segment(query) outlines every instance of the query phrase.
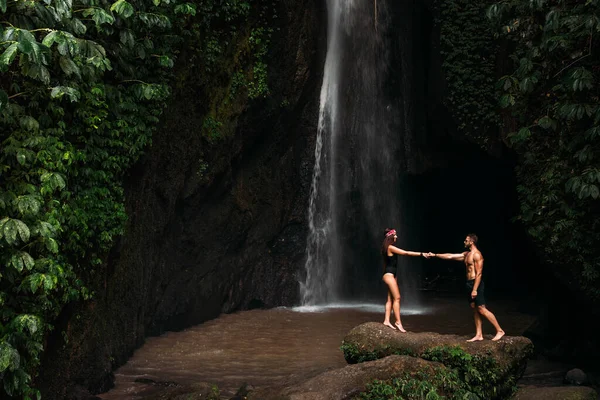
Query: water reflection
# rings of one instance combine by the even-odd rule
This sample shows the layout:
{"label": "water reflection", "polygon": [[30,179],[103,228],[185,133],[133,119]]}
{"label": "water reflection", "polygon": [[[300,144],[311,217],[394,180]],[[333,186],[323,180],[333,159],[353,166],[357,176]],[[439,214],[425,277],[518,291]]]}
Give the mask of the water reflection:
{"label": "water reflection", "polygon": [[[143,399],[165,388],[134,381],[139,378],[159,382],[187,385],[204,381],[217,384],[225,397],[232,396],[245,382],[257,387],[290,382],[296,382],[330,369],[344,367],[346,363],[339,348],[343,337],[355,326],[368,321],[382,321],[384,309],[383,300],[381,304],[340,304],[323,307],[280,308],[268,310],[254,310],[221,316],[216,319],[180,332],[169,332],[157,337],[148,338],[145,344],[137,350],[129,361],[115,372],[116,382],[115,388],[99,397],[108,400],[116,399],[125,400]],[[461,298],[450,297],[442,298],[429,298],[424,307],[402,309],[404,327],[411,332],[433,331],[443,333],[463,335],[467,338],[473,335],[472,314],[466,302]],[[533,320],[532,316],[516,311],[516,303],[508,301],[499,301],[489,305],[508,335],[520,335]],[[484,326],[484,333],[491,334],[493,329],[487,322]]]}
{"label": "water reflection", "polygon": [[[364,303],[334,303],[326,305],[322,305],[300,306],[291,308],[292,311],[309,313],[314,312],[327,312],[336,310],[340,311],[349,309],[373,313],[381,313],[383,309],[382,304]],[[433,310],[429,307],[402,306],[401,311],[401,315],[413,315],[431,313]]]}

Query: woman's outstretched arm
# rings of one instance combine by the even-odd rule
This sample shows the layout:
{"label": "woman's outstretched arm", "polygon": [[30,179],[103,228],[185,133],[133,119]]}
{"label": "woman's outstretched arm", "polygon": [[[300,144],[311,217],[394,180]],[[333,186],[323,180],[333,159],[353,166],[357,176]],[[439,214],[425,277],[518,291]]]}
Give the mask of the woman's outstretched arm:
{"label": "woman's outstretched arm", "polygon": [[419,257],[425,255],[421,252],[418,252],[405,250],[395,247],[397,246],[390,245],[389,247],[389,251],[396,254],[407,256],[415,256]]}

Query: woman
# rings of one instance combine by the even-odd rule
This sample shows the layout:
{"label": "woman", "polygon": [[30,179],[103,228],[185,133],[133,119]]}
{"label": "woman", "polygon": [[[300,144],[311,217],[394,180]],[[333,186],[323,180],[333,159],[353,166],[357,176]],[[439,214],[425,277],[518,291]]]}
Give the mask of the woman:
{"label": "woman", "polygon": [[387,301],[385,305],[385,316],[383,324],[393,329],[396,329],[390,322],[390,318],[392,307],[396,318],[395,327],[402,332],[406,332],[402,325],[400,317],[400,293],[396,278],[397,262],[397,255],[418,256],[423,256],[422,252],[407,251],[399,248],[393,245],[397,239],[396,230],[387,228],[385,231],[385,236],[381,251],[383,258],[383,264],[384,268],[383,281],[388,285],[388,290]]}

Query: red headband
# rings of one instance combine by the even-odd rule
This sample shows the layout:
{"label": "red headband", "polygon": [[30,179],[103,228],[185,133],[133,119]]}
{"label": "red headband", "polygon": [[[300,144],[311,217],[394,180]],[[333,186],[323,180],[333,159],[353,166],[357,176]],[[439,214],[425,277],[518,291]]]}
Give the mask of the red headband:
{"label": "red headband", "polygon": [[392,235],[395,235],[396,234],[396,230],[394,229],[391,230],[386,233],[386,237],[388,237]]}

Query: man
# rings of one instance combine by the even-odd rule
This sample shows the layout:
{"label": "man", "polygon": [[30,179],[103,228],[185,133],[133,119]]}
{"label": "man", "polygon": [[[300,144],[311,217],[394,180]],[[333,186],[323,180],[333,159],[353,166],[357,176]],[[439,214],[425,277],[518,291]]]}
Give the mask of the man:
{"label": "man", "polygon": [[486,318],[496,329],[496,334],[492,340],[497,341],[501,339],[505,334],[493,313],[486,308],[484,294],[484,283],[482,279],[483,261],[483,257],[477,246],[478,237],[474,234],[468,234],[464,241],[464,246],[469,250],[458,254],[452,254],[448,253],[440,254],[428,253],[427,257],[433,257],[450,260],[464,261],[466,268],[466,288],[469,302],[473,310],[476,331],[475,336],[467,341],[471,342],[483,340],[482,327],[482,317]]}

